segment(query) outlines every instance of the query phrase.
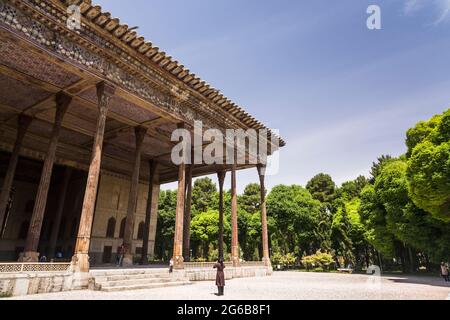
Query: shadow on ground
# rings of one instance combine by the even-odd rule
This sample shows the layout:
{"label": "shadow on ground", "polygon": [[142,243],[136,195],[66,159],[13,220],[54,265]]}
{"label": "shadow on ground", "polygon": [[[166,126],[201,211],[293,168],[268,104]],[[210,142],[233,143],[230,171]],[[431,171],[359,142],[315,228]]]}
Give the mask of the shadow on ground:
{"label": "shadow on ground", "polygon": [[387,275],[383,275],[389,280],[395,283],[410,284],[416,284],[433,286],[438,287],[450,288],[450,282],[445,282],[441,277],[433,276],[429,276],[419,275],[421,276],[413,275],[395,275],[385,274]]}

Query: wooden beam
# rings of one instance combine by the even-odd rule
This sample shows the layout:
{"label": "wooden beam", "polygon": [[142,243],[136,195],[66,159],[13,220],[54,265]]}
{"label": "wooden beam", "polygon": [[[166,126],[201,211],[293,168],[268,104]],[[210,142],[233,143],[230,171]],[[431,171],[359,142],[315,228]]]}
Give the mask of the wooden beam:
{"label": "wooden beam", "polygon": [[78,94],[95,85],[94,79],[82,79],[64,88],[61,88],[45,81],[34,78],[22,72],[6,66],[4,65],[0,65],[0,73],[8,77],[12,78],[30,86],[47,91],[52,94],[48,97],[27,108],[22,112],[33,117],[42,112],[55,107],[55,94],[59,92],[63,92],[71,96]]}
{"label": "wooden beam", "polygon": [[49,92],[56,93],[62,90],[58,87],[44,81],[35,78],[19,71],[10,68],[2,64],[0,64],[0,73],[8,77],[12,78],[28,85],[30,85],[34,87],[39,87]]}

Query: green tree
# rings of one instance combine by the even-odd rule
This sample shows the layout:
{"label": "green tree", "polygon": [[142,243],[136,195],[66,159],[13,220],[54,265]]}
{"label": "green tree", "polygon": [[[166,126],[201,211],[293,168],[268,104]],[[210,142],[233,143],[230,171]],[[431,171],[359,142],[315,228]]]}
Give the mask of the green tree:
{"label": "green tree", "polygon": [[218,194],[216,186],[210,178],[206,177],[205,178],[197,179],[194,183],[192,193],[192,211],[194,217],[196,214],[205,212],[210,209],[218,207]]}
{"label": "green tree", "polygon": [[[384,166],[380,174],[375,183],[375,190],[386,211],[386,221],[388,230],[401,242],[411,248],[424,252],[433,258],[433,260],[442,258],[441,254],[449,253],[449,249],[450,245],[442,247],[442,242],[440,238],[448,231],[450,224],[441,222],[429,215],[424,211],[416,206],[409,197],[408,190],[407,170],[408,168],[407,162],[403,159],[397,159]],[[410,262],[415,263],[415,261]]]}
{"label": "green tree", "polygon": [[[208,210],[207,212],[203,212],[198,214],[192,219],[191,224],[191,237],[192,241],[197,242],[202,248],[203,256],[205,259],[209,259],[210,251],[212,245],[215,249],[218,245],[219,227],[219,212],[215,210]],[[230,238],[231,228],[228,219],[224,219],[224,237]]]}
{"label": "green tree", "polygon": [[372,165],[371,171],[370,173],[371,177],[369,181],[369,182],[373,184],[375,181],[375,180],[379,174],[383,166],[384,165],[388,162],[392,160],[392,156],[388,155],[383,155],[377,159],[377,162],[374,162]]}
{"label": "green tree", "polygon": [[161,191],[160,196],[158,210],[157,226],[156,237],[156,242],[155,249],[158,256],[162,259],[167,259],[171,254],[173,247],[173,243],[175,223],[176,209],[177,196],[177,192],[168,190],[169,191]]}
{"label": "green tree", "polygon": [[248,212],[240,207],[238,210],[238,221],[239,243],[243,254],[243,258],[248,261],[253,261],[260,260],[261,229],[261,217],[259,211],[252,213]]}
{"label": "green tree", "polygon": [[246,186],[243,194],[238,197],[238,219],[239,241],[243,254],[243,258],[248,261],[260,259],[261,232],[261,216],[260,205],[261,201],[260,188],[259,184],[250,184]]}
{"label": "green tree", "polygon": [[352,181],[344,182],[341,187],[337,189],[336,194],[336,199],[349,200],[359,197],[361,192],[364,188],[369,182],[367,178],[363,176],[359,176],[358,178]]}
{"label": "green tree", "polygon": [[305,252],[309,253],[317,251],[317,239],[315,233],[321,210],[321,203],[313,198],[307,189],[297,185],[288,186],[280,185],[273,188],[267,199],[267,208],[268,216],[273,218],[271,227],[275,233],[271,240],[277,250],[281,250],[285,254],[290,252],[296,253],[300,256]]}
{"label": "green tree", "polygon": [[365,228],[365,237],[369,243],[373,246],[382,254],[386,257],[392,258],[395,257],[395,237],[388,229],[386,219],[386,211],[383,205],[379,200],[373,185],[368,185],[361,191],[361,198],[360,213],[361,221]]}
{"label": "green tree", "polygon": [[345,259],[345,263],[354,265],[361,266],[366,262],[366,265],[369,264],[368,257],[368,246],[365,238],[366,230],[365,225],[361,222],[360,211],[361,200],[357,197],[355,197],[351,200],[344,201],[343,205],[339,207],[333,217],[332,232],[333,248],[337,255],[341,256]]}
{"label": "green tree", "polygon": [[442,115],[438,115],[426,122],[421,122],[407,132],[408,160],[408,165],[407,174],[409,185],[409,193],[413,202],[420,208],[430,213],[435,217],[444,221],[450,222],[450,108]]}
{"label": "green tree", "polygon": [[260,185],[255,183],[256,184],[251,184],[247,185],[244,191],[243,195],[241,195],[238,199],[239,206],[244,210],[250,213],[254,213],[261,210],[260,208],[261,204],[261,202]]}
{"label": "green tree", "polygon": [[307,184],[306,188],[310,193],[314,199],[319,201],[325,205],[325,206],[330,207],[334,199],[335,195],[336,186],[330,175],[321,173],[311,179]]}

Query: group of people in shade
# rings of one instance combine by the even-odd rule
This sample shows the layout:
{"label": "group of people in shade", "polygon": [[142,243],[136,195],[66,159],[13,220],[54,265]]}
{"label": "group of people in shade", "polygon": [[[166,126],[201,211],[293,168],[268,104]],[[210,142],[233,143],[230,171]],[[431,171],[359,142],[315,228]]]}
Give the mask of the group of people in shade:
{"label": "group of people in shade", "polygon": [[445,281],[446,282],[450,282],[449,271],[449,264],[447,263],[442,262],[441,265],[441,275]]}

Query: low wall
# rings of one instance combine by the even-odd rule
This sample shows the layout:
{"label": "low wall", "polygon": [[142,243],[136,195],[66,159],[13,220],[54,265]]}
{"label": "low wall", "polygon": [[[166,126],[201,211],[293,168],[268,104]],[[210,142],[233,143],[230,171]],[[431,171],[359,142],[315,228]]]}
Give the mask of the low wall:
{"label": "low wall", "polygon": [[[68,271],[64,272],[43,272],[21,273],[10,273],[0,274],[0,295],[20,296],[36,294],[60,292],[74,290],[87,289],[90,278],[92,278],[92,274],[88,273],[84,274],[79,274]],[[258,266],[247,266],[238,268],[230,267],[225,268],[225,279],[228,280],[236,278],[257,277],[271,276],[273,272],[272,267]],[[215,281],[216,277],[216,270],[212,268],[195,268],[177,271],[185,275],[191,281]],[[121,270],[113,270],[118,273],[126,273],[127,269]]]}
{"label": "low wall", "polygon": [[[271,267],[259,266],[255,266],[253,267],[241,267],[237,268],[233,267],[229,267],[224,270],[226,280],[230,280],[236,278],[259,277],[269,276],[273,274],[273,270]],[[216,277],[216,270],[212,268],[208,269],[203,268],[201,269],[191,269],[185,270],[186,277],[191,281],[215,281]]]}
{"label": "low wall", "polygon": [[4,295],[19,296],[44,293],[59,292],[71,290],[73,279],[73,273],[52,273],[51,274],[47,273],[17,274],[8,274],[0,275],[0,294]]}

